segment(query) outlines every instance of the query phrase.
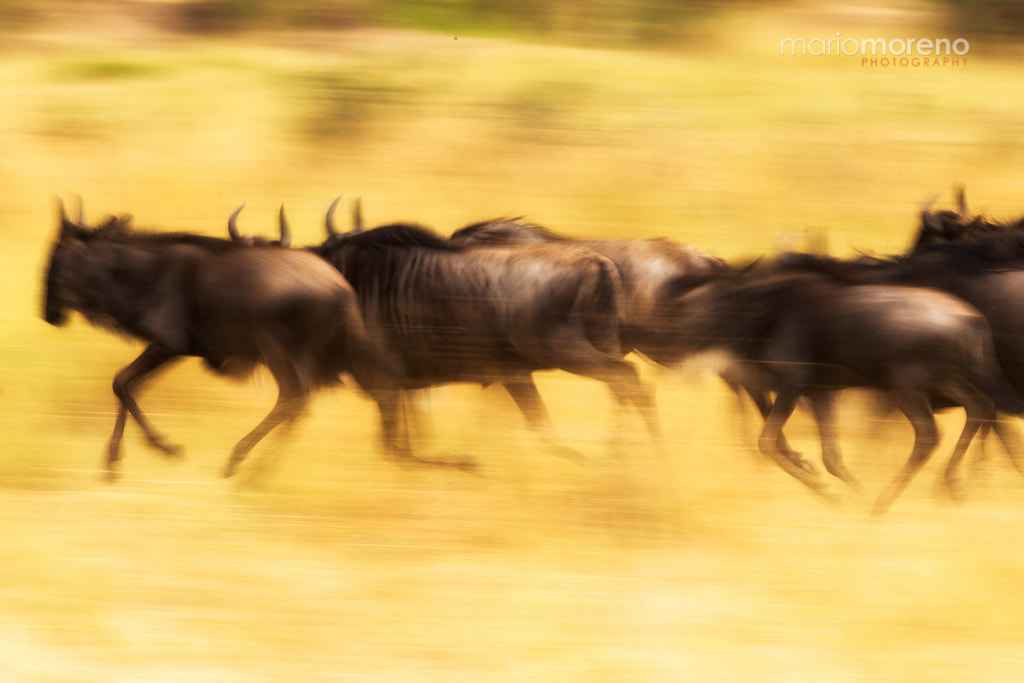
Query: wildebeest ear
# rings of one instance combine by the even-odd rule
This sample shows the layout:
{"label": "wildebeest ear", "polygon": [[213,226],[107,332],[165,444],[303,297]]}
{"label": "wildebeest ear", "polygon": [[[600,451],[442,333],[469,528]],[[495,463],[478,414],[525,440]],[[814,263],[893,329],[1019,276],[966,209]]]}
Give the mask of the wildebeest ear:
{"label": "wildebeest ear", "polygon": [[933,234],[941,235],[945,233],[945,228],[943,220],[938,215],[927,210],[923,210],[921,213],[921,222],[926,231]]}
{"label": "wildebeest ear", "polygon": [[965,195],[965,185],[959,184],[955,186],[958,202],[958,212],[961,218],[968,218],[969,212]]}
{"label": "wildebeest ear", "polygon": [[81,236],[84,231],[83,226],[67,217],[63,202],[59,197],[57,200],[58,218],[60,225],[60,229],[59,240],[63,241],[69,239]]}

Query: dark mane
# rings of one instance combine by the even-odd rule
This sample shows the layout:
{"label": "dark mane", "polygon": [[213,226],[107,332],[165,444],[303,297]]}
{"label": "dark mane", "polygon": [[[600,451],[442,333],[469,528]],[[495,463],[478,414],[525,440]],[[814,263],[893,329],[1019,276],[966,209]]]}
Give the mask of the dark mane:
{"label": "dark mane", "polygon": [[128,239],[135,233],[134,228],[134,219],[132,215],[128,214],[123,214],[118,216],[110,215],[104,217],[91,233],[88,238],[109,241],[123,241]]}
{"label": "dark mane", "polygon": [[1018,229],[1024,229],[1024,216],[1005,221],[993,219],[981,214],[966,218],[953,211],[941,211],[930,214],[932,220],[938,220],[965,236],[984,235],[990,233]]}
{"label": "dark mane", "polygon": [[228,239],[183,232],[153,232],[135,229],[133,217],[129,214],[117,216],[107,216],[90,232],[82,236],[88,241],[101,241],[120,244],[145,245],[163,245],[170,244],[199,246],[212,251],[217,251],[235,248],[235,243]]}
{"label": "dark mane", "polygon": [[521,216],[512,218],[504,217],[496,218],[471,224],[457,230],[451,235],[450,241],[456,243],[466,239],[471,239],[479,243],[498,242],[505,242],[513,238],[537,241],[568,241],[566,237],[556,234],[547,228],[531,222]]}
{"label": "dark mane", "polygon": [[808,272],[828,277],[842,284],[857,284],[866,282],[871,275],[900,266],[905,258],[897,256],[878,256],[863,254],[851,259],[841,259],[830,256],[800,252],[787,252],[779,255],[765,265],[765,269],[775,272],[786,273]]}
{"label": "dark mane", "polygon": [[1001,230],[975,233],[971,239],[960,242],[947,242],[925,245],[904,257],[903,260],[920,259],[930,259],[936,262],[940,261],[966,274],[1024,266],[1024,227],[1009,227]]}
{"label": "dark mane", "polygon": [[920,247],[917,251],[903,255],[881,256],[864,254],[848,259],[802,253],[789,253],[781,255],[765,266],[778,272],[808,272],[826,276],[842,284],[862,284],[872,282],[912,282],[922,277],[930,278],[954,275],[971,277],[1024,267],[1024,230],[1014,240],[1010,234],[1004,235],[1004,239],[994,243],[986,241],[937,243]]}
{"label": "dark mane", "polygon": [[363,232],[345,234],[345,241],[350,244],[372,248],[376,246],[401,247],[419,247],[437,250],[452,251],[453,247],[444,239],[426,227],[409,223],[395,223],[374,228]]}

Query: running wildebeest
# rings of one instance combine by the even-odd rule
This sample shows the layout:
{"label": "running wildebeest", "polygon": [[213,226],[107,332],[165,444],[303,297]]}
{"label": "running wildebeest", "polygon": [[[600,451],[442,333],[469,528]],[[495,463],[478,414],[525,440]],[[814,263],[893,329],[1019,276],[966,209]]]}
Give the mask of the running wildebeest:
{"label": "running wildebeest", "polygon": [[[425,228],[409,224],[394,224],[363,231],[361,223],[350,233],[338,233],[328,219],[328,239],[313,251],[335,266],[355,289],[370,333],[399,358],[403,366],[403,389],[410,390],[457,382],[503,385],[533,428],[548,427],[550,420],[531,376],[535,370],[558,369],[602,381],[611,389],[620,406],[635,405],[654,436],[661,433],[652,394],[641,382],[636,368],[622,357],[619,329],[622,306],[622,288],[616,268],[608,259],[582,247],[575,250],[553,250],[541,244],[527,249],[470,250],[458,248]],[[381,405],[387,449],[401,448],[388,431],[390,408]]]}
{"label": "running wildebeest", "polygon": [[224,475],[231,476],[248,452],[276,426],[298,419],[312,390],[335,383],[340,373],[350,372],[367,391],[387,391],[377,378],[386,368],[367,333],[352,288],[336,270],[311,253],[272,246],[245,246],[223,239],[185,233],[149,233],[132,230],[130,219],[111,217],[94,229],[67,219],[60,205],[60,231],[53,244],[45,279],[44,318],[54,326],[66,323],[69,311],[77,311],[93,324],[148,343],[137,359],[116,374],[112,387],[120,404],[106,459],[107,476],[115,478],[121,456],[121,439],[129,413],[142,429],[150,445],[173,457],[181,451],[156,432],[132,395],[149,375],[182,355],[200,357],[217,373],[244,376],[261,364],[267,367],[279,387],[279,397],[269,414],[234,447]]}
{"label": "running wildebeest", "polygon": [[[964,192],[962,186],[957,193],[958,211],[931,211],[928,205],[921,210],[919,227],[910,252],[902,256],[888,257],[863,257],[852,260],[802,258],[802,267],[822,268],[856,282],[895,283],[935,288],[952,294],[967,302],[983,314],[991,327],[996,356],[1003,373],[1020,396],[1024,396],[1024,302],[1019,295],[1024,289],[1024,219],[1000,222],[969,214]],[[1001,441],[1015,469],[1024,475],[1024,440],[1015,421],[1003,413],[991,426]]]}
{"label": "running wildebeest", "polygon": [[849,284],[818,271],[784,271],[765,275],[737,272],[709,276],[702,282],[679,283],[680,295],[669,300],[662,312],[675,326],[662,329],[660,341],[651,349],[651,359],[669,365],[707,349],[723,349],[733,356],[745,375],[744,381],[777,394],[759,439],[759,448],[802,483],[819,491],[824,482],[804,471],[778,450],[778,435],[802,396],[808,398],[818,425],[826,469],[858,490],[863,489],[843,464],[838,443],[834,403],[837,393],[844,388],[865,387],[887,392],[915,429],[915,442],[908,462],[873,504],[876,515],[885,512],[940,443],[931,403],[935,396],[965,407],[968,419],[946,470],[947,483],[953,487],[958,463],[981,424],[994,416],[995,406],[1007,412],[1024,413],[1024,403],[1006,383],[996,363],[988,323],[980,313],[956,297],[930,289],[895,285]]}
{"label": "running wildebeest", "polygon": [[[666,322],[659,318],[662,300],[668,292],[670,284],[730,270],[726,263],[697,248],[665,238],[631,239],[590,239],[566,237],[519,218],[500,218],[468,225],[455,231],[449,239],[454,245],[471,248],[502,247],[547,244],[571,248],[586,247],[610,259],[619,271],[625,296],[621,334],[624,354],[634,350],[646,356],[648,348],[658,336],[657,330]],[[731,367],[720,369],[720,376],[738,396],[741,388],[750,396],[762,417],[766,417],[771,407],[770,395],[751,386],[744,386],[740,377]],[[781,431],[779,449],[797,465],[813,472],[813,466],[791,448]]]}
{"label": "running wildebeest", "polygon": [[[997,356],[1005,374],[1020,394],[1024,395],[1024,304],[1018,296],[1024,286],[1024,217],[1008,221],[998,221],[969,213],[964,188],[960,186],[957,193],[958,211],[931,211],[928,206],[921,211],[920,224],[910,252],[894,266],[902,279],[919,281],[954,293],[972,304],[986,315],[993,330]],[[1001,414],[999,419],[993,426],[1017,471],[1024,475],[1024,439],[1016,422]]]}
{"label": "running wildebeest", "polygon": [[696,248],[664,238],[650,239],[580,239],[561,236],[543,227],[518,218],[510,219],[502,218],[476,223],[456,230],[448,240],[458,247],[504,247],[533,244],[559,244],[574,247],[583,246],[610,259],[618,269],[623,285],[625,300],[621,336],[624,352],[636,350],[643,353],[647,330],[656,328],[659,322],[655,319],[658,301],[666,284],[679,278],[726,270],[724,262]]}

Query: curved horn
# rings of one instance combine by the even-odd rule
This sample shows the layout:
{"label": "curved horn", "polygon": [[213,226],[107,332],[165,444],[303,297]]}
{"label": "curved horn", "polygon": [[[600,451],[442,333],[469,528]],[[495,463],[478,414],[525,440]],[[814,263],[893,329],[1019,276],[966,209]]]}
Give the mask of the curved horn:
{"label": "curved horn", "polygon": [[233,241],[238,241],[242,239],[237,228],[237,219],[238,215],[245,205],[245,202],[233,212],[229,218],[228,225],[228,231],[230,236]]}
{"label": "curved horn", "polygon": [[74,222],[81,226],[85,226],[84,200],[81,196],[76,194],[74,197],[76,201],[77,209],[77,215]]}
{"label": "curved horn", "polygon": [[922,202],[920,210],[921,214],[927,213],[938,199],[939,195],[938,193],[932,193]]}
{"label": "curved horn", "polygon": [[59,226],[59,238],[62,239],[67,235],[68,235],[73,227],[73,225],[67,218],[62,198],[57,197],[58,222]]}
{"label": "curved horn", "polygon": [[364,226],[361,205],[361,198],[357,197],[354,201],[353,212],[353,232],[358,233],[362,232],[364,230]]}
{"label": "curved horn", "polygon": [[285,214],[284,204],[282,204],[279,213],[280,242],[280,246],[286,248],[290,246],[291,242],[291,232]]}
{"label": "curved horn", "polygon": [[967,218],[969,213],[965,195],[965,186],[961,184],[957,186],[958,208],[958,213],[963,218]]}
{"label": "curved horn", "polygon": [[325,226],[329,236],[337,235],[338,231],[334,223],[333,214],[342,197],[340,194],[330,205],[325,218]]}

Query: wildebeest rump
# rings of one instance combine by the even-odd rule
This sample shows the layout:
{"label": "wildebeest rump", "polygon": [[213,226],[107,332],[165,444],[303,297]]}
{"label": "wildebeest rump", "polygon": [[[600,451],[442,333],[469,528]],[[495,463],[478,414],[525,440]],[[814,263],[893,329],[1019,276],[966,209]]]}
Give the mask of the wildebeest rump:
{"label": "wildebeest rump", "polygon": [[90,323],[148,343],[140,355],[114,377],[113,387],[120,404],[108,451],[107,472],[114,477],[121,456],[120,444],[128,413],[136,420],[151,445],[172,456],[180,451],[155,431],[133,397],[134,392],[146,377],[179,356],[195,356],[204,359],[210,368],[221,373],[243,374],[261,363],[269,369],[279,388],[278,400],[268,415],[234,447],[226,471],[229,476],[252,448],[277,425],[295,420],[301,413],[312,389],[334,383],[341,372],[350,372],[372,389],[381,386],[363,374],[363,368],[379,371],[384,369],[365,329],[352,288],[336,270],[310,253],[271,246],[241,246],[227,240],[184,233],[145,233],[132,230],[128,220],[111,218],[95,229],[68,220],[60,209],[60,232],[52,247],[45,282],[45,319],[56,326],[66,322],[68,311],[79,311]]}
{"label": "wildebeest rump", "polygon": [[[622,302],[621,283],[611,261],[586,249],[553,251],[542,244],[530,249],[463,250],[423,228],[408,224],[394,224],[367,230],[332,234],[314,251],[338,268],[355,289],[370,332],[402,361],[403,389],[418,389],[451,382],[500,383],[506,388],[533,427],[547,424],[547,415],[530,374],[536,370],[559,369],[607,383],[621,405],[636,405],[653,434],[660,432],[652,395],[641,383],[635,367],[621,357],[619,330]],[[381,405],[386,446],[401,456],[402,447],[387,428],[389,408]]]}
{"label": "wildebeest rump", "polygon": [[954,483],[956,467],[981,423],[994,415],[993,400],[1000,409],[1015,412],[1024,411],[1024,404],[1006,383],[996,365],[988,323],[980,313],[956,297],[930,289],[890,285],[851,285],[824,274],[812,272],[785,272],[765,276],[736,273],[717,276],[691,290],[689,282],[663,313],[676,322],[674,330],[664,329],[661,342],[649,355],[660,363],[673,364],[696,352],[718,347],[730,353],[746,373],[744,380],[777,394],[759,439],[759,447],[795,478],[817,490],[824,484],[795,465],[777,449],[778,434],[801,397],[809,398],[819,427],[826,469],[859,490],[860,486],[843,464],[837,440],[833,400],[840,389],[863,386],[887,392],[914,426],[916,443],[906,464],[874,504],[875,513],[884,512],[940,443],[930,401],[937,396],[966,408],[967,421],[947,468],[947,483]]}

